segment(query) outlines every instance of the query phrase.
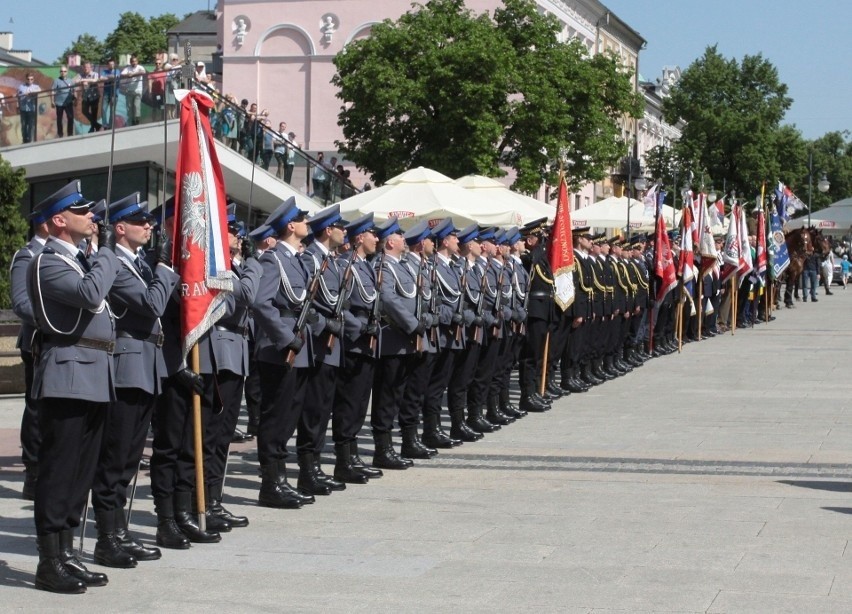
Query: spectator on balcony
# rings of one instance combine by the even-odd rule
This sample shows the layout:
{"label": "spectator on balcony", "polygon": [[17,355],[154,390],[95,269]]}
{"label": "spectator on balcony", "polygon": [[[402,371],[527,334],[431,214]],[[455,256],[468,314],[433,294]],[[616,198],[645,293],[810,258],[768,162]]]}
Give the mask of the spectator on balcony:
{"label": "spectator on balcony", "polygon": [[102,101],[103,105],[101,115],[101,127],[112,128],[112,123],[113,103],[115,92],[115,82],[121,72],[116,68],[116,64],[114,60],[110,59],[107,64],[107,68],[101,71],[100,79],[103,83],[103,92]]}
{"label": "spectator on balcony", "polygon": [[261,159],[264,146],[264,128],[268,119],[268,110],[264,109],[257,118],[253,133],[254,137],[254,153],[253,160],[256,164]]}
{"label": "spectator on balcony", "polygon": [[[252,103],[242,116],[243,120],[240,136],[241,150],[244,156],[250,159],[254,159],[254,134],[257,116],[257,103]],[[249,103],[244,98],[242,106],[245,110],[245,105]]]}
{"label": "spectator on balcony", "polygon": [[206,85],[212,84],[212,79],[207,75],[206,70],[206,64],[202,61],[198,61],[195,66],[195,73],[194,78],[199,82]]}
{"label": "spectator on balcony", "polygon": [[234,96],[231,94],[226,94],[225,101],[220,115],[220,119],[222,134],[222,142],[228,147],[236,150],[238,146],[235,144],[238,139],[238,126],[235,109],[236,103]]}
{"label": "spectator on balcony", "polygon": [[25,78],[25,82],[20,85],[17,90],[17,96],[20,118],[23,143],[29,143],[35,141],[36,137],[36,123],[37,117],[38,95],[41,91],[40,86],[35,83],[35,77],[33,73],[27,72]]}
{"label": "spectator on balcony", "polygon": [[292,131],[287,134],[288,145],[287,156],[284,171],[284,181],[289,184],[291,184],[292,176],[294,171],[296,160],[297,150],[300,146],[296,140],[296,133]]}
{"label": "spectator on balcony", "polygon": [[330,199],[330,192],[331,176],[323,152],[318,152],[316,160],[311,175],[313,187],[313,196],[322,201],[325,206]]}
{"label": "spectator on balcony", "polygon": [[163,120],[166,97],[166,82],[168,73],[164,66],[162,60],[155,60],[155,68],[148,76],[148,88],[153,121],[158,121]]}
{"label": "spectator on balcony", "polygon": [[144,90],[144,76],[147,72],[145,68],[139,64],[137,56],[131,55],[130,60],[130,64],[121,71],[120,90],[125,96],[126,102],[128,123],[134,126],[139,124],[141,119],[142,97]]}
{"label": "spectator on balcony", "polygon": [[169,71],[166,80],[166,87],[165,104],[167,117],[174,120],[177,116],[176,98],[173,91],[180,86],[182,62],[176,53],[172,53],[169,57],[169,61],[163,67]]}
{"label": "spectator on balcony", "polygon": [[66,66],[61,66],[59,72],[59,77],[54,80],[51,95],[51,106],[56,109],[57,132],[59,139],[66,135],[63,132],[63,115],[65,118],[65,125],[67,128],[67,136],[73,136],[73,127],[74,105],[76,101],[76,85],[73,80],[68,79],[68,71]]}
{"label": "spectator on balcony", "polygon": [[262,121],[262,140],[263,138],[262,147],[261,160],[264,170],[268,171],[274,152],[274,147],[273,143],[275,134],[271,128],[271,123],[267,116]]}
{"label": "spectator on balcony", "polygon": [[273,151],[277,164],[276,177],[283,180],[284,174],[284,170],[288,153],[287,126],[286,122],[281,121],[279,125],[277,133],[274,138],[273,143]]}
{"label": "spectator on balcony", "polygon": [[93,69],[91,62],[87,61],[83,63],[83,70],[74,81],[81,87],[82,91],[81,100],[82,98],[81,108],[82,114],[88,119],[90,126],[89,133],[95,132],[100,130],[102,126],[97,120],[100,100],[100,88],[99,90],[100,76]]}

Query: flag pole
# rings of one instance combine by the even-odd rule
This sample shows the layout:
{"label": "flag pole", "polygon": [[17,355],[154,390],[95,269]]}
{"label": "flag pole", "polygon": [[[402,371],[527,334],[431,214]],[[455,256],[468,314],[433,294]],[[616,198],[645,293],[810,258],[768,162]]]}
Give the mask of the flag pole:
{"label": "flag pole", "polygon": [[702,338],[702,324],[703,318],[702,314],[703,310],[703,280],[704,276],[702,270],[703,267],[699,267],[699,273],[700,277],[699,279],[698,302],[698,313],[697,315],[698,319],[697,326],[697,339],[700,341]]}
{"label": "flag pole", "polygon": [[[201,396],[193,390],[193,419],[196,490],[198,517],[198,524],[201,531],[206,531],[205,482],[204,478],[202,422],[201,407]],[[200,355],[197,342],[192,348],[191,353],[192,370],[196,373],[200,373]]]}
{"label": "flag pole", "polygon": [[548,362],[549,344],[550,332],[548,331],[546,335],[545,340],[543,355],[542,368],[540,386],[540,395],[543,396],[545,392],[547,375],[548,369]]}
{"label": "flag pole", "polygon": [[732,302],[731,319],[731,332],[733,336],[736,328],[737,314],[737,276],[736,271],[732,274],[731,283]]}

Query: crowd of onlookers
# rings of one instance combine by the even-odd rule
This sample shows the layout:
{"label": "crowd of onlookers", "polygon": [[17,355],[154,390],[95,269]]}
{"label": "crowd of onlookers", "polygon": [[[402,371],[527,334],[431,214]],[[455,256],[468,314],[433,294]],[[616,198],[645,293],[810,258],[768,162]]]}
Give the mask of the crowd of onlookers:
{"label": "crowd of onlookers", "polygon": [[[180,87],[183,77],[183,65],[178,54],[159,53],[151,72],[140,64],[136,56],[131,56],[127,66],[118,68],[112,59],[99,71],[94,70],[92,63],[86,61],[73,77],[66,66],[61,67],[49,90],[44,90],[36,81],[37,73],[28,72],[23,83],[18,88],[16,98],[20,119],[21,139],[24,144],[37,140],[38,123],[39,107],[47,100],[56,113],[56,137],[73,136],[75,129],[74,115],[79,100],[81,114],[87,119],[89,133],[112,128],[114,120],[117,128],[138,125],[144,121],[160,121],[164,118],[174,119],[177,115],[175,89]],[[195,85],[211,94],[216,102],[215,109],[209,117],[215,138],[268,171],[275,161],[274,175],[283,181],[292,183],[296,166],[305,167],[307,192],[325,204],[343,199],[357,192],[350,179],[350,171],[341,166],[333,156],[328,162],[322,152],[314,159],[301,150],[296,134],[282,120],[274,130],[268,110],[259,111],[257,104],[244,99],[239,102],[232,94],[221,95],[217,92],[204,63],[199,61],[195,64],[193,77]],[[116,105],[123,97],[123,115],[116,114]],[[0,95],[0,117],[5,106]]]}

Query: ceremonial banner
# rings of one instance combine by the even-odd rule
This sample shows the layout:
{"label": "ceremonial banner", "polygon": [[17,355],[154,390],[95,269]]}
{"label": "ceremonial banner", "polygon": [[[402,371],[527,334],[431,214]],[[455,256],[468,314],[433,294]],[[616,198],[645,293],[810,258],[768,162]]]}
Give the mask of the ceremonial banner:
{"label": "ceremonial banner", "polygon": [[670,243],[661,210],[665,195],[665,191],[660,191],[657,195],[656,228],[654,252],[654,263],[655,275],[660,278],[656,296],[656,309],[661,304],[667,294],[677,286],[677,276]]}
{"label": "ceremonial banner", "polygon": [[687,284],[695,279],[694,254],[694,247],[693,210],[690,197],[689,202],[685,202],[682,212],[681,225],[679,265],[679,274],[685,284]]}
{"label": "ceremonial banner", "polygon": [[558,193],[557,207],[551,234],[548,253],[550,265],[554,275],[555,302],[564,311],[574,302],[575,290],[573,281],[574,259],[571,216],[566,183],[564,176],[560,174]]}
{"label": "ceremonial banner", "polygon": [[748,230],[745,210],[744,206],[740,204],[738,217],[739,225],[739,237],[741,246],[740,251],[740,262],[737,274],[740,281],[753,271],[754,265],[752,255],[752,249],[748,239],[749,235]]}
{"label": "ceremonial banner", "polygon": [[728,229],[721,256],[723,264],[720,274],[720,279],[723,284],[729,280],[730,276],[736,273],[740,266],[741,260],[740,221],[741,206],[734,204],[731,210]]}
{"label": "ceremonial banner", "polygon": [[180,137],[176,170],[175,218],[173,242],[173,263],[181,278],[181,312],[183,357],[187,356],[193,346],[225,313],[225,293],[232,290],[233,273],[231,272],[227,236],[226,196],[222,172],[215,149],[208,115],[214,104],[208,96],[196,91],[181,93]]}
{"label": "ceremonial banner", "polygon": [[766,282],[767,258],[766,222],[763,208],[758,210],[757,223],[756,258],[755,269],[760,285],[765,285]]}
{"label": "ceremonial banner", "polygon": [[778,279],[783,273],[790,263],[790,259],[789,252],[786,245],[781,218],[775,211],[770,215],[770,226],[771,234],[768,243],[768,249],[771,259],[771,268],[773,279]]}
{"label": "ceremonial banner", "polygon": [[696,220],[696,224],[699,235],[698,243],[701,260],[701,276],[706,275],[709,270],[716,264],[718,255],[715,245],[715,240],[711,231],[710,224],[711,217],[706,200],[706,195],[703,193],[699,193],[696,207],[699,216]]}
{"label": "ceremonial banner", "polygon": [[659,184],[654,184],[647,190],[643,199],[644,211],[644,217],[649,218],[655,216],[657,211],[656,211],[658,196]]}

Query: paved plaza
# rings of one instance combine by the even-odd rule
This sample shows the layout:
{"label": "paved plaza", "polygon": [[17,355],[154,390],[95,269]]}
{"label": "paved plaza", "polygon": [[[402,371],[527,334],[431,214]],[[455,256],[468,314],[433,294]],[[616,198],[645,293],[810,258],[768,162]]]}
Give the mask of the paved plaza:
{"label": "paved plaza", "polygon": [[[31,504],[19,498],[23,475],[17,442],[21,397],[0,398],[0,602],[2,611],[175,612],[360,612],[852,612],[852,435],[850,348],[852,344],[852,292],[837,288],[834,295],[781,312],[773,323],[684,346],[683,353],[659,358],[604,386],[557,401],[549,413],[529,416],[478,443],[468,444],[361,486],[354,485],[296,511],[256,508],[257,464],[252,443],[233,447],[224,503],[234,512],[250,516],[251,526],[227,533],[219,545],[195,545],[188,551],[163,550],[163,558],[131,570],[109,570],[109,585],[78,596],[53,595],[32,589],[36,557]],[[141,474],[131,527],[146,541],[153,541],[155,521],[147,474]],[[87,562],[95,542],[92,522],[86,538]]]}

